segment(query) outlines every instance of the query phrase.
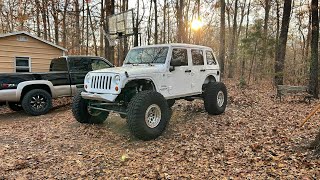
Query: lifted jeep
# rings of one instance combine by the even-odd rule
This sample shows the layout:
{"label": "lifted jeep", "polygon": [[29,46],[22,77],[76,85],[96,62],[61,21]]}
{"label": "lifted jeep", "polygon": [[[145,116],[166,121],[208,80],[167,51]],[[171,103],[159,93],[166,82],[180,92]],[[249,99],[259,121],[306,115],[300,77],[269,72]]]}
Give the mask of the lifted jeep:
{"label": "lifted jeep", "polygon": [[126,58],[122,67],[109,68],[90,72],[86,75],[84,85],[84,90],[80,92],[74,97],[72,111],[76,120],[81,123],[89,123],[94,124],[103,123],[111,112],[119,113],[122,117],[126,117],[131,133],[138,138],[144,140],[149,140],[154,139],[161,135],[165,128],[171,116],[171,108],[177,99],[185,99],[189,101],[196,99],[204,99],[205,110],[210,114],[215,115],[222,114],[225,110],[227,102],[227,93],[226,86],[220,80],[220,71],[218,63],[211,48],[202,46],[186,44],[164,44],[150,46],[136,47],[130,50]]}

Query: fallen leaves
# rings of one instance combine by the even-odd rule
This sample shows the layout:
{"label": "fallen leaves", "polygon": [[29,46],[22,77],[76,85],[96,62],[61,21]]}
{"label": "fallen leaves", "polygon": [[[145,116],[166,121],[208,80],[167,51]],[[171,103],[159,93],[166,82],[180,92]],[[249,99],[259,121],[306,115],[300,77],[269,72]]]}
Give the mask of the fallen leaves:
{"label": "fallen leaves", "polygon": [[70,99],[62,99],[55,102],[55,107],[49,114],[36,117],[30,117],[21,112],[17,113],[12,112],[6,108],[0,109],[0,179],[30,178],[43,179],[51,178],[62,179],[80,178],[87,179],[101,178],[114,179],[239,179],[247,178],[252,179],[280,178],[287,179],[315,179],[320,178],[320,160],[309,150],[304,148],[316,135],[319,123],[319,115],[315,115],[303,128],[299,128],[300,121],[319,103],[315,101],[309,104],[294,101],[289,98],[281,102],[270,97],[272,89],[267,83],[255,86],[250,86],[243,90],[239,89],[234,82],[227,82],[228,92],[230,96],[226,112],[222,115],[216,116],[210,116],[204,110],[202,101],[196,100],[192,102],[178,101],[173,108],[173,116],[165,133],[158,139],[146,142],[137,140],[129,133],[125,120],[114,114],[102,125],[85,125],[77,123],[72,116],[70,108]]}

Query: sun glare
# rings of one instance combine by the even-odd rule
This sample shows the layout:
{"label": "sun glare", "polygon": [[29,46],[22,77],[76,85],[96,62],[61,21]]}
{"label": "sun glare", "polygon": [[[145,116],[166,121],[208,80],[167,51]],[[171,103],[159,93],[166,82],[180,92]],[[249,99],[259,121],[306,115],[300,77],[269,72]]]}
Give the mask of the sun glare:
{"label": "sun glare", "polygon": [[196,19],[192,21],[191,24],[191,28],[194,30],[199,30],[201,27],[202,29],[203,23],[201,20]]}

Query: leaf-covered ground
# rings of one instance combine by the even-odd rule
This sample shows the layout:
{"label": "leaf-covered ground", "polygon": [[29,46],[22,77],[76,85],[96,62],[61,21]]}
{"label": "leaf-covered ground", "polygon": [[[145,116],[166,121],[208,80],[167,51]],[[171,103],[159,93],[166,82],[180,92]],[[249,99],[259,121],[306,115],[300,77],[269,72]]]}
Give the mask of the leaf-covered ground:
{"label": "leaf-covered ground", "polygon": [[229,103],[226,111],[223,115],[215,116],[210,116],[205,112],[201,101],[188,102],[179,100],[173,107],[173,116],[164,135],[153,141],[140,141],[131,136],[127,128],[125,120],[114,114],[102,125],[85,125],[77,123],[73,117],[70,108],[70,100],[64,99],[55,102],[56,106],[49,114],[32,118],[22,112],[12,112],[3,106],[0,110],[0,179],[37,179],[52,178],[63,179],[79,178],[90,179],[94,178],[103,179],[198,179],[220,179],[224,177],[257,179],[263,178],[320,179],[320,160],[313,153],[304,147],[316,136],[320,124],[319,115],[314,116],[304,127],[300,128],[299,125],[303,119],[320,102],[314,101],[309,104],[298,101],[298,98],[288,98],[281,102],[272,98],[274,91],[270,85],[256,85],[240,90],[234,82],[227,82],[229,94]]}

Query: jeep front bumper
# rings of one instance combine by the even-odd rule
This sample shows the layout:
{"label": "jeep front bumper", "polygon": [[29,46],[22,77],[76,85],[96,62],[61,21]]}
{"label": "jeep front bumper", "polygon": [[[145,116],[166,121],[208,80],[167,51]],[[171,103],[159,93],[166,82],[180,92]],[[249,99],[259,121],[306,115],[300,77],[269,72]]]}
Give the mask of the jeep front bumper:
{"label": "jeep front bumper", "polygon": [[110,94],[102,94],[92,93],[86,92],[82,92],[81,94],[82,98],[90,100],[95,100],[109,102],[114,102],[118,95]]}

